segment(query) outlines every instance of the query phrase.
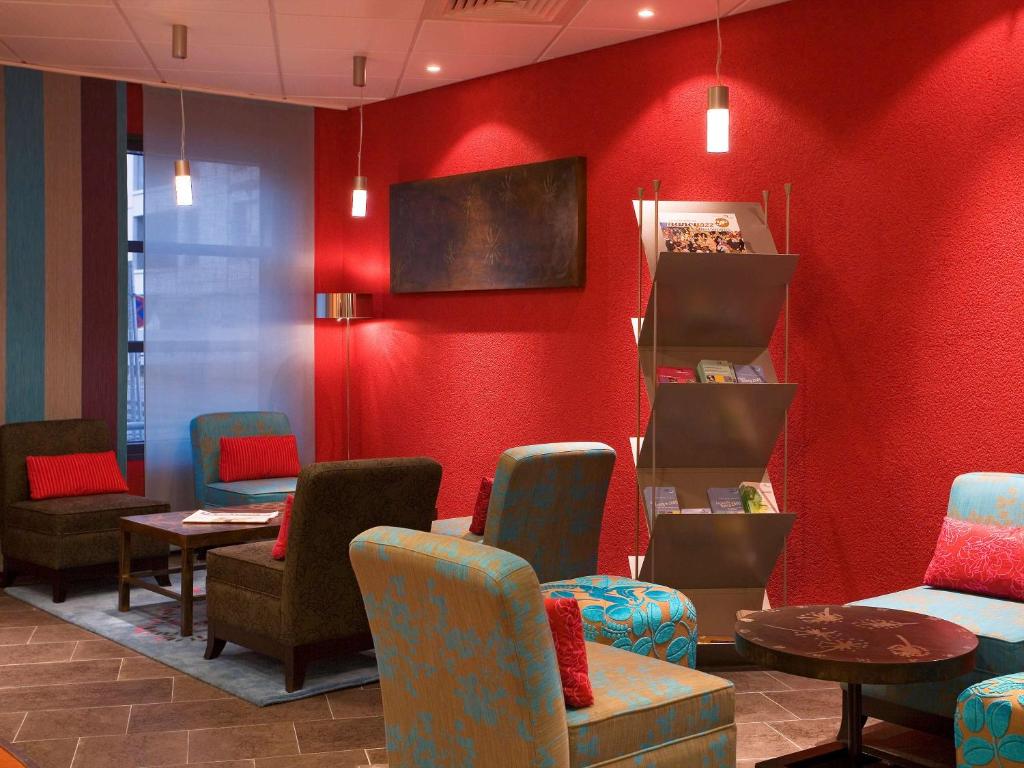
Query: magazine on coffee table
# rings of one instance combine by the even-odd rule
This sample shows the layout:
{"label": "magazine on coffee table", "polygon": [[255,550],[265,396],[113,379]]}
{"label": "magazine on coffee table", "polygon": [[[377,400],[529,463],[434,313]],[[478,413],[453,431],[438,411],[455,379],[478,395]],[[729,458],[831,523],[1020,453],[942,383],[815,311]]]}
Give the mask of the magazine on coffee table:
{"label": "magazine on coffee table", "polygon": [[182,520],[186,523],[209,524],[241,523],[266,524],[278,516],[279,512],[274,510],[245,512],[241,511],[227,512],[216,512],[200,509]]}

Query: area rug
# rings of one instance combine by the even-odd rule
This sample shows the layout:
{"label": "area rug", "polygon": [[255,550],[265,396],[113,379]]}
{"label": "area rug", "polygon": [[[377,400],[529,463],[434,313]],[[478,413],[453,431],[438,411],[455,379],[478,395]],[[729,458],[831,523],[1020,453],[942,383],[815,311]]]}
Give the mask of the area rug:
{"label": "area rug", "polygon": [[[132,589],[131,611],[118,612],[116,588],[107,582],[79,584],[71,587],[65,603],[52,603],[50,586],[45,584],[10,587],[5,590],[7,594],[259,706],[298,699],[373,682],[379,679],[375,658],[372,651],[312,663],[308,668],[304,688],[290,694],[284,690],[283,664],[276,660],[229,642],[217,660],[204,660],[207,635],[205,600],[194,604],[194,635],[186,638],[179,635],[180,609],[178,603],[148,590]],[[205,592],[205,571],[195,573],[195,592]],[[172,576],[174,590],[180,588],[179,576]]]}

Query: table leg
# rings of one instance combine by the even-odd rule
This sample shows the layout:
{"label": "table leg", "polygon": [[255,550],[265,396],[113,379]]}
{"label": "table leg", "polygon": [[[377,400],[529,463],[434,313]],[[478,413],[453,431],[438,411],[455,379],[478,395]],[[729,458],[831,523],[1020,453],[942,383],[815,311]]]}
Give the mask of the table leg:
{"label": "table leg", "polygon": [[191,549],[183,547],[181,551],[181,636],[187,637],[192,635],[193,627],[193,568],[194,554]]}
{"label": "table leg", "polygon": [[130,610],[130,586],[127,580],[131,570],[131,534],[129,530],[121,528],[119,539],[119,570],[118,593],[118,610],[124,612]]}
{"label": "table leg", "polygon": [[849,683],[845,688],[844,695],[848,720],[846,736],[847,747],[850,765],[857,766],[863,761],[863,742],[862,738],[863,720],[862,693],[860,684]]}

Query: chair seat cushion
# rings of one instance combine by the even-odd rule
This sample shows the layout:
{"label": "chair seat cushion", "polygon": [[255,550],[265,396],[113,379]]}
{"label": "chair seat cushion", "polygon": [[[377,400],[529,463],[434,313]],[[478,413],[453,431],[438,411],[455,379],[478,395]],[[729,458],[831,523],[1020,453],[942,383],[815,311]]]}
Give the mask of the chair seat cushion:
{"label": "chair seat cushion", "polygon": [[[587,642],[588,664],[594,696],[593,707],[566,711],[570,743],[570,762],[573,768],[604,764],[627,756],[636,760],[627,764],[645,765],[642,755],[664,749],[670,745],[709,734],[722,736],[710,742],[726,753],[734,745],[734,690],[731,682],[684,666],[665,664],[654,659],[596,643]],[[728,755],[724,754],[713,765],[733,764]]]}
{"label": "chair seat cushion", "polygon": [[273,559],[272,552],[274,542],[270,540],[223,547],[210,550],[207,555],[207,577],[209,582],[215,580],[232,586],[258,592],[278,599],[282,596],[285,562]]}
{"label": "chair seat cushion", "polygon": [[979,643],[975,667],[989,676],[1013,673],[1024,669],[1024,603],[1011,600],[957,592],[923,586],[859,601],[854,605],[865,605],[900,609],[937,617],[959,624],[977,635]]}
{"label": "chair seat cushion", "polygon": [[955,716],[954,735],[958,766],[997,766],[1004,768],[1024,767],[1024,674],[1013,674],[984,681],[971,686],[962,692],[958,698]]}
{"label": "chair seat cushion", "polygon": [[546,598],[573,597],[580,603],[586,639],[689,667],[695,666],[697,646],[697,617],[693,604],[683,593],[670,588],[616,576],[586,576],[578,578],[542,584],[541,589]]}
{"label": "chair seat cushion", "polygon": [[210,483],[206,486],[205,495],[208,506],[234,506],[252,503],[284,501],[288,495],[295,492],[298,477],[280,477],[243,481]]}
{"label": "chair seat cushion", "polygon": [[438,520],[434,520],[431,525],[431,532],[437,534],[453,536],[479,543],[483,541],[483,536],[473,534],[468,530],[472,520],[472,516],[466,516],[464,517],[450,518]]}
{"label": "chair seat cushion", "polygon": [[5,525],[50,535],[68,535],[117,530],[119,517],[160,513],[170,511],[167,503],[144,497],[121,493],[114,493],[16,502],[8,506],[5,513]]}

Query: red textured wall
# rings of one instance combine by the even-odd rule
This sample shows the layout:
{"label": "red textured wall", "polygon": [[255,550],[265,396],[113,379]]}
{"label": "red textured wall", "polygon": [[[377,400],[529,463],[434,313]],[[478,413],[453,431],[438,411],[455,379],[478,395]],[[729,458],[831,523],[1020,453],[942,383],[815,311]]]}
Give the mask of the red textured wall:
{"label": "red textured wall", "polygon": [[[634,538],[634,479],[627,440],[635,425],[635,350],[628,321],[636,301],[635,225],[629,201],[636,187],[660,176],[665,199],[757,199],[766,185],[774,191],[772,216],[781,248],[782,182],[794,182],[793,249],[803,255],[792,292],[792,377],[803,385],[791,416],[790,501],[799,518],[790,542],[789,600],[845,600],[918,583],[931,553],[953,476],[969,470],[1024,471],[1019,372],[1024,364],[1024,183],[1024,58],[1024,17],[1018,0],[863,0],[798,0],[726,21],[723,75],[732,89],[733,151],[722,157],[704,153],[703,109],[713,66],[713,29],[707,24],[366,107],[364,170],[370,181],[369,217],[357,222],[346,214],[355,156],[355,113],[317,111],[317,282],[321,289],[372,289],[382,318],[353,329],[353,424],[355,456],[430,454],[445,464],[439,508],[444,516],[470,513],[478,482],[506,447],[541,441],[588,439],[608,442],[620,453],[604,522],[600,568],[622,573]],[[588,157],[588,283],[584,289],[387,296],[388,184],[578,154]],[[320,459],[339,457],[343,443],[341,328],[320,325],[317,332],[317,446]]]}

